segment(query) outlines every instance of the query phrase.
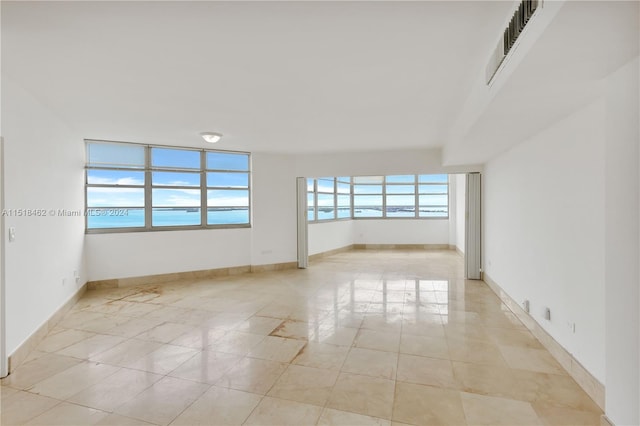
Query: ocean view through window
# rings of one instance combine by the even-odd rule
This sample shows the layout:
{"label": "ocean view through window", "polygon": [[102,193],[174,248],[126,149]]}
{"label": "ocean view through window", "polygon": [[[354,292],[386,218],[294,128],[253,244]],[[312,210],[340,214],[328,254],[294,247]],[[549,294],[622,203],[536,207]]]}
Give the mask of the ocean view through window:
{"label": "ocean view through window", "polygon": [[449,187],[447,174],[425,174],[423,175],[400,175],[308,178],[308,221],[313,222],[341,219],[400,219],[405,218],[448,219]]}
{"label": "ocean view through window", "polygon": [[116,232],[250,226],[250,153],[145,145],[129,143],[86,140],[87,157],[86,170],[86,232]]}

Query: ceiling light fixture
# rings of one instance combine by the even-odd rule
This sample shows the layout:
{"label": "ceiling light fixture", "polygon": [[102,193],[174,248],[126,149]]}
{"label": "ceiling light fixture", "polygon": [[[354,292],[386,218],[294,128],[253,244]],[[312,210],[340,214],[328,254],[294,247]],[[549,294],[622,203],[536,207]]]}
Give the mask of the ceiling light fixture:
{"label": "ceiling light fixture", "polygon": [[222,138],[222,134],[214,132],[204,132],[200,134],[205,141],[209,143],[217,143]]}

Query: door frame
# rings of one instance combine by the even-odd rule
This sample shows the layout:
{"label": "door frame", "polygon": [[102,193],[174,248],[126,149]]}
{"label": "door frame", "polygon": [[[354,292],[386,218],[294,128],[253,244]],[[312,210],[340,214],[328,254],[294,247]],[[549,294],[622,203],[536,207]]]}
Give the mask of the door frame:
{"label": "door frame", "polygon": [[6,302],[5,279],[5,225],[4,210],[5,206],[4,185],[5,180],[4,169],[4,138],[0,135],[0,377],[4,377],[8,375],[8,360],[6,352]]}

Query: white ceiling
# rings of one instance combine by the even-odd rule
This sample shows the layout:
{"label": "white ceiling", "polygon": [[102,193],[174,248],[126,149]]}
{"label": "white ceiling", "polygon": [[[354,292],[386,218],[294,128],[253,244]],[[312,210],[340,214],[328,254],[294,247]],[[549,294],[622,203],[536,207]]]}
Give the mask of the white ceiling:
{"label": "white ceiling", "polygon": [[89,138],[183,145],[202,145],[198,132],[215,131],[226,134],[219,148],[258,151],[303,152],[441,147],[477,73],[483,73],[487,58],[514,6],[509,1],[373,2],[4,2],[2,6],[2,73],[27,90]]}
{"label": "white ceiling", "polygon": [[466,101],[484,74],[488,58],[513,10],[514,1],[333,2],[2,2],[2,74],[34,95],[87,138],[192,146],[205,146],[198,134],[203,131],[222,132],[225,136],[216,148],[297,153],[430,148],[448,145],[449,164],[480,163],[525,139],[597,96],[597,81],[638,54],[639,2],[563,2],[557,14],[514,71],[505,80],[497,95],[467,124],[460,139],[454,140]]}
{"label": "white ceiling", "polygon": [[492,101],[468,130],[466,136],[453,155],[454,163],[464,164],[470,161],[482,163],[537,133],[582,107],[601,97],[603,93],[603,79],[638,55],[640,34],[640,1],[569,1],[564,4],[551,23],[545,30]]}

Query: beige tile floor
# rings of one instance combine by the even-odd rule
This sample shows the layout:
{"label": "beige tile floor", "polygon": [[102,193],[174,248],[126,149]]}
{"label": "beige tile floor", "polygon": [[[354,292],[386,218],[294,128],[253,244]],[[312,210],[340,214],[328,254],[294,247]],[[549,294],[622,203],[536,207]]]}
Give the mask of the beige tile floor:
{"label": "beige tile floor", "polygon": [[398,425],[600,425],[600,410],[484,283],[462,279],[462,259],[452,251],[367,251],[347,252],[314,262],[308,270],[294,270],[88,292],[20,367],[1,383],[1,425],[35,424],[46,425]]}

